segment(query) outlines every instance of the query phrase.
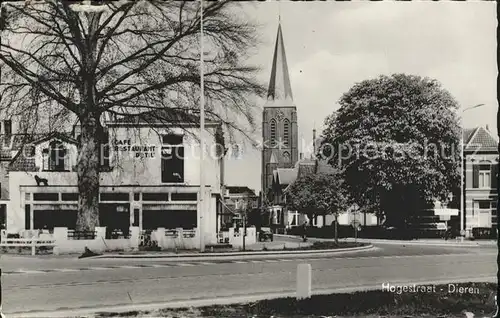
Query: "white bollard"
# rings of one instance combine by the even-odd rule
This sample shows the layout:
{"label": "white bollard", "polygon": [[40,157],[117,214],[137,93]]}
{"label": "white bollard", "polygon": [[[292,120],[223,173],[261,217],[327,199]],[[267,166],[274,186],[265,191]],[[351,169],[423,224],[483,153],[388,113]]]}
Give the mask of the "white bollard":
{"label": "white bollard", "polygon": [[297,300],[303,299],[312,297],[311,296],[311,265],[309,264],[298,264],[297,269],[297,277],[296,296]]}

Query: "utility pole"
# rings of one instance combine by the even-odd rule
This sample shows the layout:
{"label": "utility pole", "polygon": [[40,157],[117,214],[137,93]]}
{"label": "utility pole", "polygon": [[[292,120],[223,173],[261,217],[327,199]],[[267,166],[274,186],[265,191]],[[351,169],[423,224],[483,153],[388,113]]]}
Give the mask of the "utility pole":
{"label": "utility pole", "polygon": [[200,0],[200,193],[198,209],[199,209],[199,224],[200,246],[200,252],[204,252],[205,248],[204,237],[204,220],[205,206],[204,202],[205,198],[205,186],[204,163],[204,143],[205,121],[205,114],[204,81],[204,49],[203,42],[204,38],[203,29],[203,0]]}

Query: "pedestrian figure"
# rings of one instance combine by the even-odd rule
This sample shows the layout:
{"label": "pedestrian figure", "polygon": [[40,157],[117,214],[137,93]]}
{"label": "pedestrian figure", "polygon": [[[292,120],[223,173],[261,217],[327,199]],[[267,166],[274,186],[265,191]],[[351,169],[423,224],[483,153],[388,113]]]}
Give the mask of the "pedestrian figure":
{"label": "pedestrian figure", "polygon": [[307,228],[307,221],[303,223],[302,228],[302,236],[303,242],[306,242],[307,240],[307,234],[306,236],[307,232],[306,234]]}

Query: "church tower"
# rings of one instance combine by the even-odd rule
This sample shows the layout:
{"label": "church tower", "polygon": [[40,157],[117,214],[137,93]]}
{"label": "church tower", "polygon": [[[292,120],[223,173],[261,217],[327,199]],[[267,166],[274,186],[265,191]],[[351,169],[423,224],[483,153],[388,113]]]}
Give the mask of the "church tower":
{"label": "church tower", "polygon": [[267,100],[264,106],[263,114],[262,135],[263,139],[262,158],[262,194],[267,195],[269,187],[272,185],[273,171],[277,168],[293,168],[298,160],[298,144],[297,111],[293,99],[290,80],[286,58],[281,26],[279,23],[274,51],[271,73],[267,95]]}

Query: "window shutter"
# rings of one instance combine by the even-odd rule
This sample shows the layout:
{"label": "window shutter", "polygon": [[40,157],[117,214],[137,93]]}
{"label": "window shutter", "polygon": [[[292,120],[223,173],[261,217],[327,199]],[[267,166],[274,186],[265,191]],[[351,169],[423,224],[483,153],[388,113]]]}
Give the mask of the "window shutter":
{"label": "window shutter", "polygon": [[498,175],[498,163],[497,165],[496,163],[491,166],[491,188],[496,189],[498,184],[498,178],[497,173]]}
{"label": "window shutter", "polygon": [[479,188],[479,165],[473,165],[473,188]]}

